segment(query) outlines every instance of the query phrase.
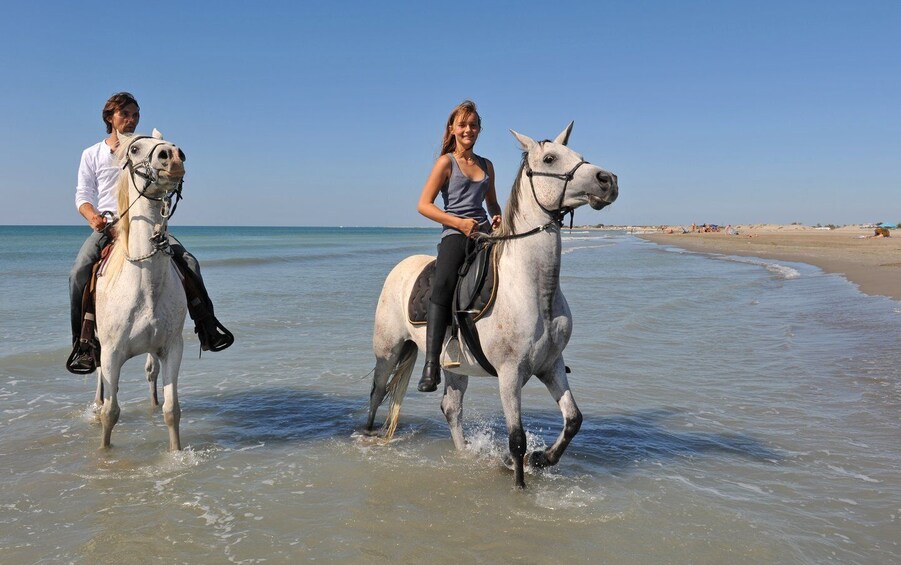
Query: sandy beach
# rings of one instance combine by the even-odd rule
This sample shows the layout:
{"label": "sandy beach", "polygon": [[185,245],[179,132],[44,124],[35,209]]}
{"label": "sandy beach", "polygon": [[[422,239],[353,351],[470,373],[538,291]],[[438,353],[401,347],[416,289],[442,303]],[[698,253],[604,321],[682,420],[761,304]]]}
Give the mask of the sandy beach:
{"label": "sandy beach", "polygon": [[873,237],[875,229],[853,226],[825,229],[794,225],[753,224],[731,226],[737,234],[731,235],[724,231],[704,233],[682,233],[681,226],[667,226],[654,233],[639,234],[641,238],[658,243],[675,246],[693,251],[756,257],[806,263],[817,266],[827,272],[842,274],[866,294],[887,296],[901,301],[901,230],[893,230],[893,238]]}

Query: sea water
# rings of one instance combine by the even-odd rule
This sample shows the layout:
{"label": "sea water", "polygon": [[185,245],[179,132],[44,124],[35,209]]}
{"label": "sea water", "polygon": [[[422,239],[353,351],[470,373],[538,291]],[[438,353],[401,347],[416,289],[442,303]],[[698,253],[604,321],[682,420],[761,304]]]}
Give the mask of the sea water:
{"label": "sea water", "polygon": [[[901,383],[901,302],[862,294],[843,278],[803,264],[688,253],[652,244],[622,232],[564,230],[561,284],[574,315],[573,335],[565,354],[573,394],[584,415],[583,426],[556,468],[526,474],[527,490],[514,492],[512,475],[501,463],[508,442],[494,378],[472,378],[464,403],[469,451],[456,453],[439,407],[441,394],[408,391],[396,440],[387,446],[361,437],[371,382],[373,313],[382,282],[394,264],[409,254],[434,252],[439,230],[372,228],[174,228],[174,233],[199,260],[220,320],[237,336],[234,347],[201,356],[190,322],[185,326],[186,349],[179,379],[183,452],[169,453],[162,415],[151,410],[140,357],[126,363],[120,386],[121,415],[109,450],[99,450],[100,430],[91,407],[95,378],[70,375],[62,366],[69,352],[67,274],[87,231],[81,227],[0,227],[0,561],[7,563],[108,562],[237,563],[316,561],[345,563],[572,562],[642,563],[884,563],[901,562]],[[552,444],[563,421],[542,383],[532,378],[523,391],[524,422],[532,449]]]}

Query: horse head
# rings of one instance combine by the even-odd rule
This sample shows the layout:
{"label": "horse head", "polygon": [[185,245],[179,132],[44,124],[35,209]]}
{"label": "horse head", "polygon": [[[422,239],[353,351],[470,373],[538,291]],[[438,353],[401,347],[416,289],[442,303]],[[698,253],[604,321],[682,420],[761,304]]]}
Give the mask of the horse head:
{"label": "horse head", "polygon": [[521,185],[528,180],[534,200],[543,211],[552,217],[559,217],[587,203],[595,210],[600,210],[615,201],[618,195],[618,184],[616,175],[589,163],[578,153],[566,146],[573,126],[573,121],[568,126],[553,140],[536,141],[529,137],[512,130],[511,132],[521,145],[524,152],[523,160],[517,182]]}
{"label": "horse head", "polygon": [[130,178],[140,193],[145,196],[160,196],[179,188],[185,174],[184,162],[186,158],[183,151],[174,144],[164,140],[162,134],[155,128],[150,136],[119,134],[120,141],[117,153],[124,171]]}

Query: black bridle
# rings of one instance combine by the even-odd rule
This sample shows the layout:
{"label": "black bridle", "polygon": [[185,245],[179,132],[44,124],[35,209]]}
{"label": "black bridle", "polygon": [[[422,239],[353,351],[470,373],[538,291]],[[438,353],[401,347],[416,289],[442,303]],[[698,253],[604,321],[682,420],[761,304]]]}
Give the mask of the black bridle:
{"label": "black bridle", "polygon": [[[582,159],[571,169],[565,173],[556,173],[533,171],[528,162],[528,154],[523,157],[523,166],[525,174],[528,178],[533,198],[538,206],[552,219],[547,223],[520,234],[513,234],[505,236],[483,236],[483,238],[493,241],[503,241],[522,238],[547,230],[554,226],[563,227],[565,215],[570,214],[570,228],[572,228],[574,209],[570,207],[563,207],[563,201],[565,197],[568,183],[573,180],[577,169],[588,162]],[[538,198],[535,189],[533,179],[536,175],[563,180],[564,184],[556,208],[552,210],[545,207]]]}
{"label": "black bridle", "polygon": [[[154,247],[153,251],[142,256],[133,258],[126,255],[128,260],[134,262],[149,258],[161,251],[171,256],[172,252],[168,240],[167,227],[168,221],[174,213],[178,203],[182,199],[183,177],[174,188],[167,191],[165,195],[157,197],[147,194],[147,189],[153,184],[159,182],[159,171],[151,166],[150,160],[157,148],[168,142],[162,141],[155,144],[150,150],[146,158],[137,164],[131,159],[130,152],[132,145],[137,141],[143,139],[158,139],[148,136],[135,136],[131,140],[125,150],[125,161],[122,167],[123,170],[128,169],[131,181],[137,190],[140,198],[163,203],[160,212],[163,219],[161,224],[157,224],[150,240]],[[103,231],[106,231],[117,223],[122,217],[111,217],[109,222],[104,226]],[[144,180],[143,187],[139,188],[135,176],[139,177]],[[134,206],[138,199],[134,199],[127,208],[124,215]],[[174,196],[175,203],[171,204]]]}

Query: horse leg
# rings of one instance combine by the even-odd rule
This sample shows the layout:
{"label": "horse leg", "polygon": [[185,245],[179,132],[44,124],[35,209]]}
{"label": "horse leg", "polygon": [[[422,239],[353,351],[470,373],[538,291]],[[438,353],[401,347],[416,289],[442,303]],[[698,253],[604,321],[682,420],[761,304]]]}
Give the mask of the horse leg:
{"label": "horse leg", "polygon": [[98,366],[97,381],[95,395],[93,403],[93,409],[95,413],[101,409],[103,405],[103,395],[104,391],[102,374],[103,372],[103,368]]}
{"label": "horse leg", "polygon": [[512,459],[514,474],[515,487],[519,489],[525,489],[524,474],[524,458],[527,444],[521,418],[521,396],[522,380],[518,373],[509,373],[499,372],[498,376],[500,396],[507,426],[509,451]]}
{"label": "horse leg", "polygon": [[556,465],[574,436],[578,433],[582,422],[582,415],[575,402],[569,387],[564,363],[561,357],[550,372],[537,375],[539,379],[543,382],[558,405],[564,418],[564,426],[554,444],[542,452],[537,451],[529,454],[529,465],[538,468]]}
{"label": "horse leg", "polygon": [[446,384],[444,394],[441,403],[441,409],[444,414],[449,426],[452,438],[458,451],[464,451],[466,447],[462,426],[462,404],[464,395],[468,386],[468,381],[469,377],[464,375],[459,375],[455,373],[444,371]]}
{"label": "horse leg", "polygon": [[159,358],[163,380],[163,392],[164,400],[162,409],[164,420],[167,426],[169,435],[169,451],[181,451],[179,427],[181,414],[177,391],[177,383],[183,349],[183,344],[175,344]]}
{"label": "horse leg", "polygon": [[399,356],[398,353],[393,352],[386,358],[378,358],[375,365],[374,374],[369,403],[369,410],[366,424],[364,432],[368,435],[374,433],[374,424],[377,410],[384,400],[387,394],[387,385],[389,377],[396,367]]}
{"label": "horse leg", "polygon": [[160,363],[156,360],[152,354],[148,354],[145,364],[145,373],[149,386],[151,398],[151,407],[155,410],[159,405],[157,386],[158,377],[160,372]]}
{"label": "horse leg", "polygon": [[122,363],[119,359],[114,360],[110,357],[103,359],[102,365],[103,369],[100,373],[101,381],[98,386],[103,395],[99,419],[102,427],[101,448],[109,448],[111,444],[111,433],[119,418],[120,408],[117,400],[118,384]]}

